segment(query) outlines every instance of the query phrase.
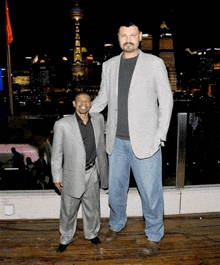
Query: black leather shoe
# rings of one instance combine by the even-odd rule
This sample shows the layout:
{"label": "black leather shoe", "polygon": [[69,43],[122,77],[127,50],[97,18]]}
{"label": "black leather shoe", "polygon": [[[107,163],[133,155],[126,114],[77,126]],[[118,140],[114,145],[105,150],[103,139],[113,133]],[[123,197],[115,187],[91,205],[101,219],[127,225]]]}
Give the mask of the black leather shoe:
{"label": "black leather shoe", "polygon": [[97,245],[101,244],[101,242],[99,238],[97,237],[94,238],[90,240],[92,244]]}
{"label": "black leather shoe", "polygon": [[60,244],[56,251],[57,253],[61,253],[65,251],[67,248],[72,242],[70,242],[70,243],[66,245]]}

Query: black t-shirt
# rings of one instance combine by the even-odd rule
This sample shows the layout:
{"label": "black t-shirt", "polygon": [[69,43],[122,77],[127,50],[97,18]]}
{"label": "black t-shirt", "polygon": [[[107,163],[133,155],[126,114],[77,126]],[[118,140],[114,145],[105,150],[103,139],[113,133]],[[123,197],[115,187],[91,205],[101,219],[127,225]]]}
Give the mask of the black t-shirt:
{"label": "black t-shirt", "polygon": [[137,60],[138,56],[134,57],[135,58],[126,59],[121,56],[119,71],[118,93],[118,117],[117,126],[116,137],[126,140],[130,140],[128,124],[128,97],[130,85],[132,77]]}

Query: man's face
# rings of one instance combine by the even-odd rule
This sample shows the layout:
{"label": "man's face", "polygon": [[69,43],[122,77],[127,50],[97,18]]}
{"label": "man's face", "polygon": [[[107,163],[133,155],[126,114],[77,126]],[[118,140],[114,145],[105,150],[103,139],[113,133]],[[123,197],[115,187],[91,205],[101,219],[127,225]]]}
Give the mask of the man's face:
{"label": "man's face", "polygon": [[137,26],[133,26],[127,27],[124,26],[120,27],[118,35],[119,43],[119,44],[121,48],[124,52],[132,52],[138,49],[140,41],[142,40],[142,32],[140,32]]}
{"label": "man's face", "polygon": [[76,112],[79,114],[85,114],[89,113],[89,111],[92,105],[91,99],[89,95],[85,94],[81,94],[77,96],[73,102],[73,106],[76,108]]}

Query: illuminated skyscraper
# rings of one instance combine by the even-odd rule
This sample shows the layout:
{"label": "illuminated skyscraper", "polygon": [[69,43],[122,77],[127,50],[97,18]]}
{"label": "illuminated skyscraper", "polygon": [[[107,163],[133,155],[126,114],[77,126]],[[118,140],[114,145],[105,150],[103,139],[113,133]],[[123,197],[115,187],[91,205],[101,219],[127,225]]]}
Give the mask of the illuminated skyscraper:
{"label": "illuminated skyscraper", "polygon": [[[175,92],[177,88],[177,77],[175,63],[174,50],[173,41],[173,37],[170,31],[165,22],[164,21],[160,27],[159,46],[159,51],[157,44],[158,38],[153,38],[154,37],[150,34],[143,34],[142,37],[141,46],[141,50],[147,53],[157,55],[159,54],[159,57],[164,60],[164,62],[168,72],[169,78],[170,83],[172,91]],[[156,39],[156,43],[155,44],[155,39]]]}
{"label": "illuminated skyscraper", "polygon": [[163,59],[168,71],[169,78],[172,91],[175,92],[177,87],[177,79],[175,63],[174,49],[173,42],[173,38],[172,34],[167,26],[165,22],[164,21],[160,27],[160,31],[159,48],[159,57]]}
{"label": "illuminated skyscraper", "polygon": [[105,43],[104,46],[104,61],[105,61],[113,57],[113,44],[111,43]]}
{"label": "illuminated skyscraper", "polygon": [[82,60],[82,52],[85,52],[86,50],[86,49],[81,47],[80,38],[80,24],[79,20],[83,18],[83,14],[81,9],[78,4],[78,1],[75,1],[75,6],[70,12],[70,17],[75,20],[75,40],[74,53],[74,57],[72,65],[72,74],[77,77],[80,76],[84,75],[84,64]]}
{"label": "illuminated skyscraper", "polygon": [[147,53],[148,53],[152,54],[153,52],[153,36],[150,34],[143,34],[142,37],[141,46],[141,50]]}

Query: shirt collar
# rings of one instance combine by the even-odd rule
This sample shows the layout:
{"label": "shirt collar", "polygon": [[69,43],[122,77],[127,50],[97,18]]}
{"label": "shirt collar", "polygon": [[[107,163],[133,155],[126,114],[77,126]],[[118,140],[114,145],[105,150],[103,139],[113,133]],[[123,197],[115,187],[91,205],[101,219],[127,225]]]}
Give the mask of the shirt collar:
{"label": "shirt collar", "polygon": [[[78,112],[75,112],[77,120],[79,123],[84,124],[82,120],[78,114],[76,113]],[[89,114],[88,118],[88,122],[86,123],[89,123],[91,119],[91,117],[89,113],[88,116]]]}

